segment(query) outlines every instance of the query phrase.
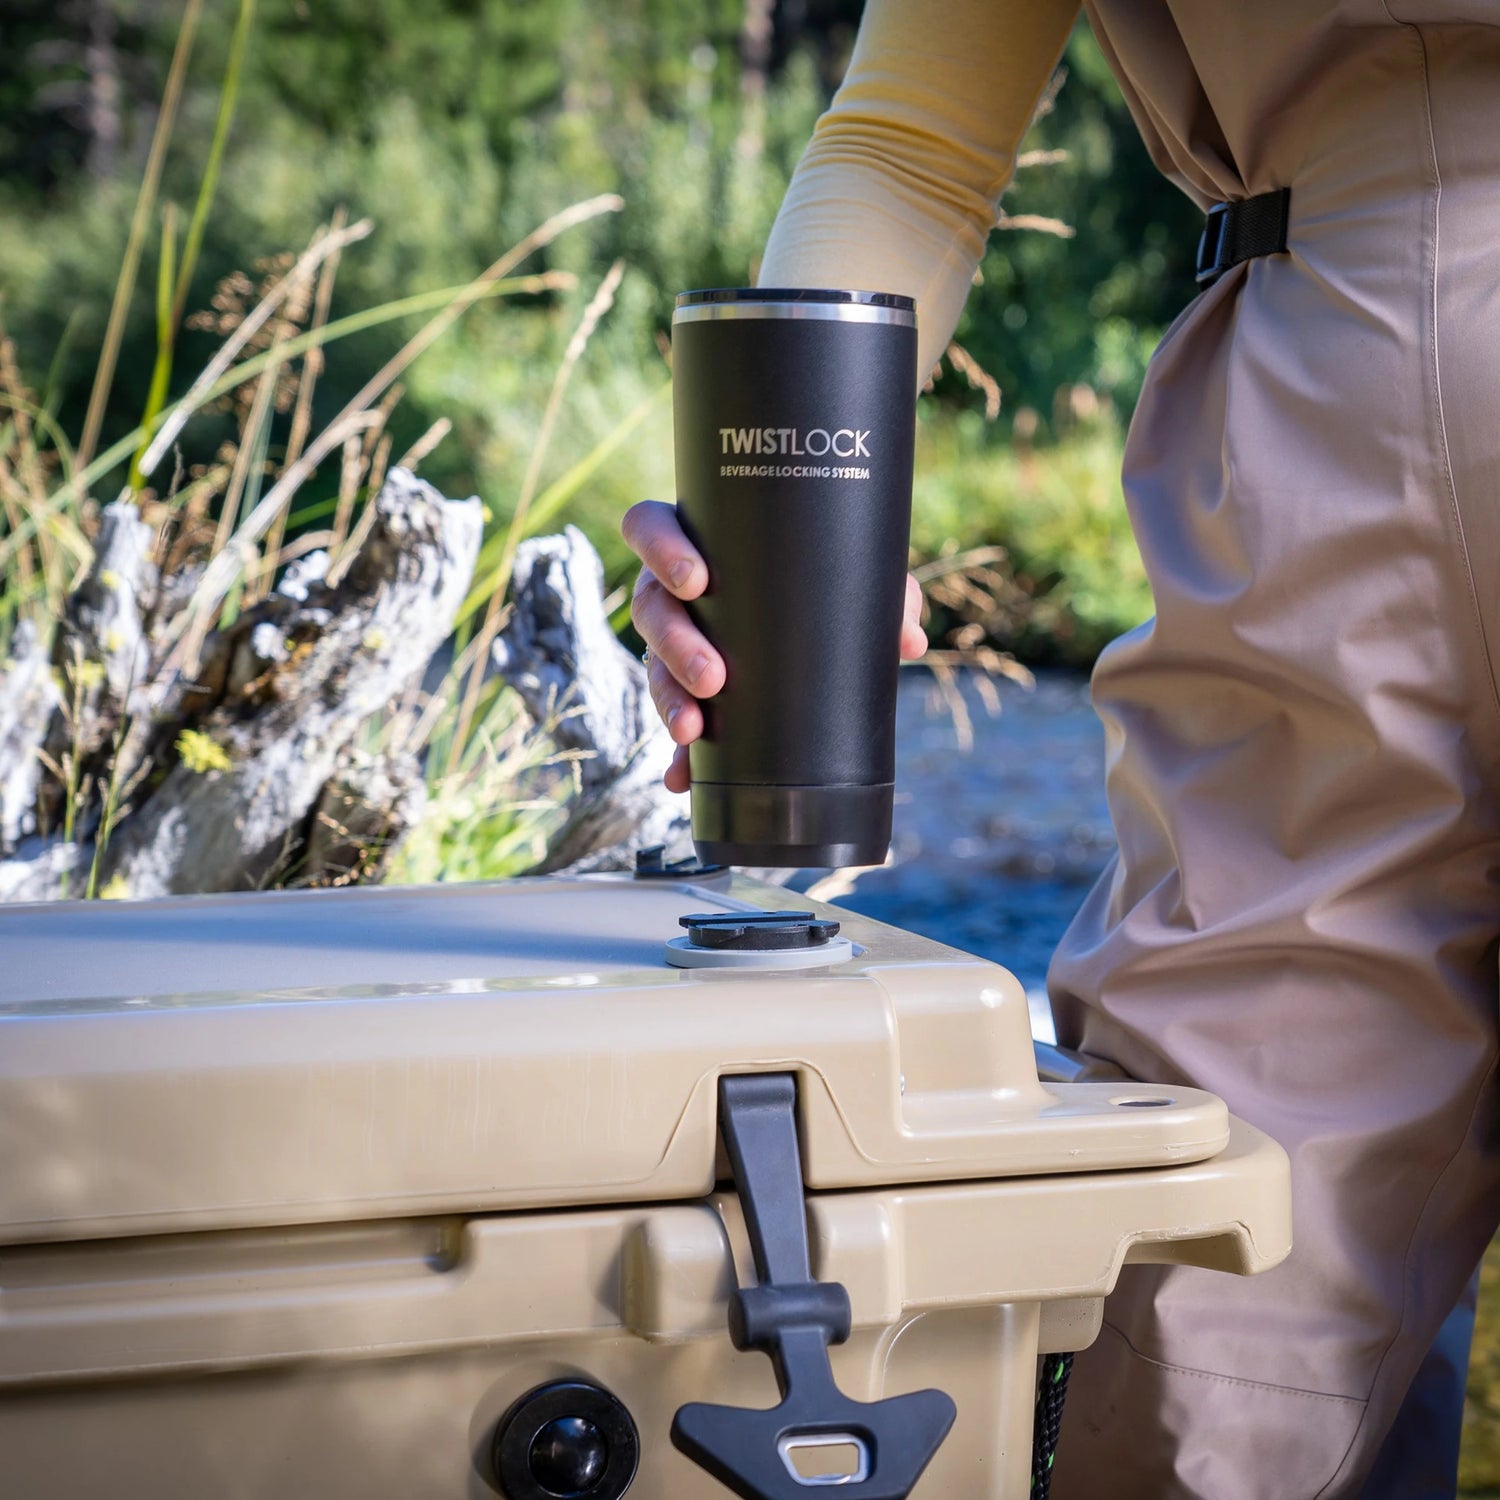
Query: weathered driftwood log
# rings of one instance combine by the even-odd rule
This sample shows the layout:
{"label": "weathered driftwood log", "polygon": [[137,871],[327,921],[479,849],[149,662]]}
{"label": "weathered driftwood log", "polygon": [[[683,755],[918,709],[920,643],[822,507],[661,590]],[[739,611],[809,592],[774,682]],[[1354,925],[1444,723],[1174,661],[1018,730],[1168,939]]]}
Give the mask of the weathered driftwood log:
{"label": "weathered driftwood log", "polygon": [[570,525],[563,534],[532,539],[520,547],[513,572],[513,612],[491,655],[498,673],[519,693],[532,716],[565,751],[577,752],[578,788],[537,872],[629,868],[636,848],[657,843],[688,854],[687,797],[668,793],[660,782],[674,748],[651,703],[645,669],[616,639],[603,606],[603,564],[583,533]]}
{"label": "weathered driftwood log", "polygon": [[321,883],[336,885],[379,879],[397,845],[420,819],[426,800],[421,766],[413,755],[377,756],[351,746],[341,753],[334,773],[322,788],[307,836],[306,865],[317,871]]}
{"label": "weathered driftwood log", "polygon": [[[132,503],[116,501],[103,507],[92,563],[83,581],[68,597],[52,641],[51,658],[59,694],[45,729],[44,762],[60,769],[64,777],[43,778],[38,785],[37,816],[42,828],[57,828],[65,823],[66,783],[77,789],[107,780],[117,734],[128,711],[127,704],[147,686],[152,666],[144,623],[153,605],[158,576],[152,557],[154,534]],[[89,797],[74,793],[86,806]]]}
{"label": "weathered driftwood log", "polygon": [[69,896],[85,895],[93,857],[93,846],[59,838],[45,839],[34,836],[22,841],[11,858],[0,859],[0,903],[47,901]]}
{"label": "weathered driftwood log", "polygon": [[52,673],[47,647],[30,621],[21,621],[13,637],[10,658],[0,679],[0,859],[11,853],[24,838],[37,832],[36,806],[41,770],[40,751],[53,713],[61,703]]}
{"label": "weathered driftwood log", "polygon": [[[252,888],[285,879],[310,880],[326,873],[309,864],[311,820],[359,727],[417,678],[449,631],[472,577],[483,525],[479,500],[453,502],[399,468],[386,479],[367,539],[338,585],[299,577],[290,595],[278,590],[222,634],[205,655],[202,692],[189,700],[203,748],[217,747],[195,761],[181,757],[112,839],[106,861],[106,876],[134,896]],[[345,846],[337,835],[315,846],[326,855]]]}
{"label": "weathered driftwood log", "polygon": [[116,501],[103,507],[93,562],[83,582],[70,594],[53,645],[53,662],[64,668],[76,660],[96,661],[104,670],[104,680],[99,686],[119,709],[133,689],[145,683],[149,665],[143,622],[155,594],[158,574],[151,557],[154,535],[133,504]]}
{"label": "weathered driftwood log", "polygon": [[0,900],[82,895],[110,789],[103,774],[94,776],[91,804],[77,809],[75,842],[63,844],[57,810],[59,778],[49,770],[37,776],[38,748],[53,740],[61,714],[70,752],[102,738],[113,752],[122,708],[129,699],[128,733],[115,756],[113,785],[120,813],[98,862],[101,889],[129,896],[251,888],[280,880],[334,882],[369,876],[421,810],[421,777],[412,757],[360,756],[353,745],[361,725],[415,681],[451,629],[478,556],[482,518],[479,500],[449,501],[404,470],[395,469],[375,501],[374,524],[339,582],[327,582],[327,559],[312,555],[290,570],[277,591],[205,641],[200,668],[190,680],[173,676],[165,661],[174,632],[161,627],[187,603],[183,590],[149,610],[150,566],[133,511],[125,506],[102,533],[97,561],[57,634],[52,665],[39,661],[35,638],[18,635],[12,663],[0,682],[0,857]]}
{"label": "weathered driftwood log", "polygon": [[[178,670],[194,574],[155,578],[149,533],[128,504],[107,508],[94,567],[69,604],[49,650],[29,627],[19,630],[0,682],[0,900],[39,900],[97,891],[138,897],[294,883],[340,883],[377,878],[389,854],[424,811],[421,768],[413,754],[370,753],[354,743],[361,725],[415,682],[449,633],[477,559],[482,515],[477,501],[453,502],[397,469],[376,501],[374,525],[344,576],[330,584],[327,556],[316,552],[289,566],[276,592],[206,639],[192,675]],[[602,565],[582,533],[573,529],[524,544],[515,564],[513,613],[494,649],[494,662],[543,731],[570,760],[575,789],[539,870],[626,868],[643,845],[664,844],[673,858],[690,854],[686,798],[667,793],[659,781],[674,748],[651,706],[644,668],[614,639],[604,606]]]}

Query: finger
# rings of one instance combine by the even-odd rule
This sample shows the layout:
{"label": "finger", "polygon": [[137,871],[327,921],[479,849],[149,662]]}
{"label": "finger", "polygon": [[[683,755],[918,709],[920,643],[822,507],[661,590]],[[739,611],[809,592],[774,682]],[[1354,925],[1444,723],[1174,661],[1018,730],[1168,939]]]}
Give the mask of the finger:
{"label": "finger", "polygon": [[664,783],[669,791],[681,793],[689,790],[691,780],[689,758],[689,752],[685,746],[679,746],[674,755],[671,763],[663,778]]}
{"label": "finger", "polygon": [[701,595],[709,582],[707,566],[683,531],[673,507],[657,501],[643,501],[631,507],[622,520],[621,531],[626,542],[651,572],[672,594],[681,599],[693,599]]}
{"label": "finger", "polygon": [[682,604],[670,595],[649,570],[642,570],[631,605],[632,621],[654,655],[682,687],[697,697],[711,697],[723,688],[725,680],[725,668],[722,658],[693,623]]}
{"label": "finger", "polygon": [[704,726],[702,711],[696,699],[675,680],[659,657],[653,656],[648,667],[648,686],[653,702],[671,737],[679,746],[686,746],[702,734]]}
{"label": "finger", "polygon": [[922,657],[928,646],[928,641],[920,623],[923,604],[923,598],[920,585],[913,575],[907,574],[905,608],[901,634],[900,655],[903,660],[912,660]]}

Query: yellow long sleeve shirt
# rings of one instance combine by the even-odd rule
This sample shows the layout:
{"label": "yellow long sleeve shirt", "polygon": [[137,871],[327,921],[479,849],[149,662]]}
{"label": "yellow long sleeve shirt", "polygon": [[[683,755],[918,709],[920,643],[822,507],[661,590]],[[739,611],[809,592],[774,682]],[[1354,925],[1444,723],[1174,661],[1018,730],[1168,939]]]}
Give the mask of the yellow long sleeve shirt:
{"label": "yellow long sleeve shirt", "polygon": [[845,79],[797,168],[768,241],[759,280],[765,286],[858,288],[901,293],[917,299],[920,371],[931,370],[950,339],[996,216],[999,197],[1014,171],[1016,151],[1078,12],[1078,0],[869,0]]}

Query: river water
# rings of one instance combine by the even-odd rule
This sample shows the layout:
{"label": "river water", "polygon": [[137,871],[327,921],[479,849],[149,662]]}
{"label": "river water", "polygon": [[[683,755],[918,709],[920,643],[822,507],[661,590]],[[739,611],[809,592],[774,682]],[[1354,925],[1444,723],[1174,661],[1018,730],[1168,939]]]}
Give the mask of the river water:
{"label": "river water", "polygon": [[1032,1002],[1033,1031],[1052,1040],[1043,987],[1050,953],[1115,846],[1103,791],[1103,731],[1088,702],[1086,678],[1065,673],[1041,673],[1032,689],[1001,681],[999,713],[991,713],[971,678],[958,684],[971,731],[967,736],[928,672],[908,668],[903,674],[898,710],[897,795],[891,864],[859,875],[850,889],[827,892],[837,904],[924,934],[1005,965],[1024,983]]}

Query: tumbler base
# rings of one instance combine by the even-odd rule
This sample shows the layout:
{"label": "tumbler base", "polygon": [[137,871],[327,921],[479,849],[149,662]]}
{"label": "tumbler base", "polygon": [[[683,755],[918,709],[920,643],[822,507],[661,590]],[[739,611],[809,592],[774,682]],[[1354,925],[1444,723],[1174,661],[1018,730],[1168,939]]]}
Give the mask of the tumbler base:
{"label": "tumbler base", "polygon": [[890,845],[894,784],[810,786],[693,783],[691,798],[692,829],[695,848],[703,862],[742,866],[829,868],[882,864]]}

